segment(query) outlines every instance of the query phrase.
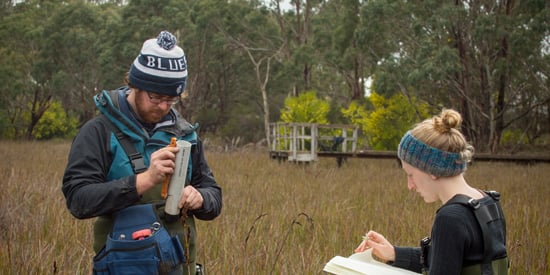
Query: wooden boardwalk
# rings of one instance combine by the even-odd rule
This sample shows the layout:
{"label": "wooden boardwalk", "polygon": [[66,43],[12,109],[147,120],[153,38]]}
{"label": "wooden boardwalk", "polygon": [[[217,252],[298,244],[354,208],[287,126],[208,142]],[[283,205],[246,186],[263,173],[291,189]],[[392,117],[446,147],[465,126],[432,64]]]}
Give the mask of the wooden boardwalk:
{"label": "wooden boardwalk", "polygon": [[[532,156],[522,155],[478,153],[474,154],[473,161],[504,162],[509,162],[530,164],[535,163],[550,163],[550,156]],[[340,152],[318,151],[316,155],[317,157],[340,158],[363,158],[386,159],[397,159],[397,151],[379,151],[367,150],[369,151],[351,152],[346,153]],[[270,151],[269,154],[272,159],[287,160],[290,152],[284,151]]]}
{"label": "wooden boardwalk", "polygon": [[[271,143],[271,147],[269,152],[270,158],[280,160],[295,162],[310,162],[317,161],[318,157],[331,157],[336,159],[340,166],[343,159],[352,158],[398,159],[396,151],[389,151],[357,150],[358,127],[347,125],[323,125],[312,123],[270,123]],[[531,156],[527,155],[497,154],[477,153],[474,156],[473,161],[487,161],[510,162],[531,164],[532,163],[550,163],[550,155],[536,155]]]}
{"label": "wooden boardwalk", "polygon": [[325,125],[313,123],[270,123],[271,142],[270,157],[280,159],[285,157],[288,161],[305,162],[316,161],[320,151],[338,152],[345,153],[351,152],[352,153],[356,152],[357,145],[358,131],[358,127],[347,125]]}

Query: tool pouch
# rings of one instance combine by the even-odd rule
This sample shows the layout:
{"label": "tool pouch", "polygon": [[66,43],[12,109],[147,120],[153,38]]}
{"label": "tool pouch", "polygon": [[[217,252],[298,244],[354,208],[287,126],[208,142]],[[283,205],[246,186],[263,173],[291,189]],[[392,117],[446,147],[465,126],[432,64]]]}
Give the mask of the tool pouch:
{"label": "tool pouch", "polygon": [[[170,272],[180,268],[185,261],[184,251],[177,235],[171,237],[168,232],[162,225],[152,204],[141,204],[128,207],[118,212],[114,216],[114,221],[113,228],[107,238],[106,244],[95,256],[93,262],[93,274],[161,274]],[[150,234],[143,234],[143,232],[150,232]]]}

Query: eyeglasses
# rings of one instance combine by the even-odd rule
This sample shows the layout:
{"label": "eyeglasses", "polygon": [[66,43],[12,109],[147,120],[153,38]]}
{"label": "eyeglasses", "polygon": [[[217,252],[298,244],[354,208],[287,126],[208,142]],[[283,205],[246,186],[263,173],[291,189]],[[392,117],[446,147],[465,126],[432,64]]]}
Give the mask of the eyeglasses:
{"label": "eyeglasses", "polygon": [[180,97],[178,96],[174,97],[170,97],[166,98],[162,96],[159,96],[155,94],[150,92],[146,92],[149,99],[151,103],[155,104],[159,104],[163,102],[167,102],[168,104],[173,105],[177,104],[180,100]]}

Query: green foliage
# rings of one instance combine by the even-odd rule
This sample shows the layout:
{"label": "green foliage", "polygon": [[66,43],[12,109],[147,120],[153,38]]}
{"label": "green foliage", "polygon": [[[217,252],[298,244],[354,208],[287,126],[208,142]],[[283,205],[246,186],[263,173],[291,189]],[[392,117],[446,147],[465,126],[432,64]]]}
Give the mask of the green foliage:
{"label": "green foliage", "polygon": [[10,139],[14,137],[15,131],[10,122],[9,123],[9,118],[4,111],[0,111],[0,138],[5,139],[3,138],[8,138]]}
{"label": "green foliage", "polygon": [[[272,117],[278,118],[287,95],[313,89],[319,98],[326,99],[332,106],[326,117],[332,123],[342,123],[339,108],[364,97],[364,80],[373,76],[372,89],[386,98],[400,92],[436,106],[454,108],[464,114],[467,133],[481,150],[492,140],[493,133],[499,135],[508,129],[523,131],[531,139],[547,133],[548,111],[534,111],[548,99],[548,44],[549,14],[546,1],[497,2],[486,5],[482,2],[469,5],[440,1],[402,1],[398,0],[350,1],[340,0],[288,1],[295,9],[279,11],[274,9],[276,1],[158,0],[60,1],[27,0],[23,1],[0,1],[0,37],[5,37],[0,46],[0,128],[2,137],[16,138],[27,135],[33,125],[23,125],[21,117],[29,101],[34,99],[42,107],[51,99],[61,101],[66,112],[75,114],[83,121],[92,117],[95,110],[90,98],[99,90],[118,88],[144,41],[165,29],[174,33],[186,54],[189,68],[187,103],[180,110],[185,118],[199,121],[208,133],[233,135],[242,131],[242,118],[233,118],[246,109],[253,114],[245,119],[248,129],[262,129]],[[310,117],[301,119],[298,115],[290,120],[309,121]],[[535,125],[527,127],[523,121],[534,121]]]}
{"label": "green foliage", "polygon": [[[64,138],[73,136],[76,132],[77,127],[78,123],[78,118],[73,116],[68,115],[62,107],[60,102],[54,101],[40,119],[34,129],[32,133],[33,137],[39,140],[42,140],[54,138]],[[25,116],[26,119],[29,119],[30,114],[27,113]]]}
{"label": "green foliage", "polygon": [[[369,113],[366,108],[362,104],[357,101],[353,101],[347,108],[341,108],[341,112],[344,117],[348,119],[351,124],[357,126],[362,130],[366,124],[366,119]],[[358,145],[360,149],[366,144],[370,146],[368,137],[364,138],[358,137]]]}
{"label": "green foliage", "polygon": [[286,123],[297,122],[328,124],[327,116],[330,108],[329,102],[318,98],[315,91],[302,92],[298,97],[287,97],[285,100],[285,107],[281,114],[281,120]]}
{"label": "green foliage", "polygon": [[342,108],[341,111],[344,117],[345,117],[354,125],[361,125],[366,124],[365,119],[368,115],[368,113],[363,106],[359,104],[355,101],[352,101],[348,107],[349,108]]}
{"label": "green foliage", "polygon": [[370,147],[376,150],[395,150],[403,134],[414,124],[420,120],[428,117],[428,106],[414,99],[410,102],[406,97],[401,94],[396,94],[387,99],[373,92],[369,98],[374,108],[373,112],[368,112],[362,105],[352,102],[348,108],[342,109],[342,113],[355,125],[360,126],[363,132],[367,137]]}
{"label": "green foliage", "polygon": [[261,118],[254,111],[254,106],[247,106],[240,109],[234,110],[229,115],[223,127],[218,131],[222,138],[231,139],[239,138],[241,145],[252,142],[255,142],[262,139],[264,135],[263,129],[261,127]]}
{"label": "green foliage", "polygon": [[529,143],[529,141],[527,135],[522,131],[519,129],[511,129],[509,130],[505,130],[502,135],[501,142],[502,145],[527,144]]}

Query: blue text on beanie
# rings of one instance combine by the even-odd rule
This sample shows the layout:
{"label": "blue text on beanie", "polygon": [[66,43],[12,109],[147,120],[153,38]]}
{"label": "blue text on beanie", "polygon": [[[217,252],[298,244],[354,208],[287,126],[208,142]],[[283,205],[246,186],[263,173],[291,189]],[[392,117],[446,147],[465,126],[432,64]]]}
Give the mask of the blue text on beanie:
{"label": "blue text on beanie", "polygon": [[458,175],[466,170],[466,162],[462,160],[461,154],[457,153],[443,151],[425,144],[416,138],[408,131],[402,138],[398,147],[398,157],[403,161],[429,174],[439,177],[446,177]]}
{"label": "blue text on beanie", "polygon": [[129,80],[130,84],[138,89],[169,96],[178,96],[184,91],[187,77],[187,65],[185,55],[182,49],[176,45],[177,41],[176,37],[168,31],[162,31],[156,39],[150,39],[144,42],[140,53],[136,58],[131,66],[129,73]]}

